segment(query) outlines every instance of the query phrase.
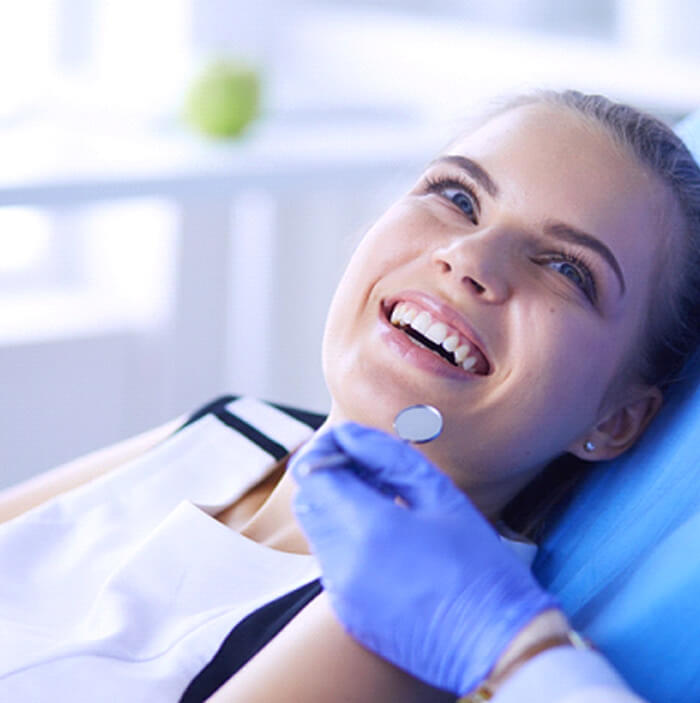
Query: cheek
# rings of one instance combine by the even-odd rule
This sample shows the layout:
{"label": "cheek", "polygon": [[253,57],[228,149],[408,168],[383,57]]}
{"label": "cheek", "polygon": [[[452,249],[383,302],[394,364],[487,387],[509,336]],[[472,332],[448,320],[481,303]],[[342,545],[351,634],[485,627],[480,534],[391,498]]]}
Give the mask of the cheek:
{"label": "cheek", "polygon": [[390,275],[402,266],[416,260],[425,250],[425,237],[420,235],[427,230],[420,218],[403,205],[397,205],[392,208],[366,233],[353,254],[337,287],[329,312],[326,329],[333,329],[339,324],[345,325],[362,306],[371,293],[374,286],[386,276]]}
{"label": "cheek", "polygon": [[553,315],[549,304],[544,314],[533,306],[526,316],[522,310],[523,325],[518,325],[514,339],[526,340],[511,358],[511,378],[504,382],[501,400],[510,405],[512,422],[522,430],[522,440],[533,432],[533,439],[551,445],[556,450],[557,440],[565,446],[584,432],[597,420],[598,409],[613,372],[619,349],[595,323],[564,309],[557,309]]}
{"label": "cheek", "polygon": [[415,209],[402,204],[393,207],[365,234],[348,266],[348,270],[366,279],[368,271],[385,272],[394,268],[404,262],[412,259],[424,251],[427,245],[429,222]]}
{"label": "cheek", "polygon": [[334,378],[343,376],[354,363],[352,340],[357,337],[356,322],[361,311],[366,310],[375,282],[381,278],[386,266],[384,258],[376,245],[377,234],[372,229],[362,240],[353,254],[338,284],[327,313],[322,346],[322,359],[324,375],[331,390]]}
{"label": "cheek", "polygon": [[[405,276],[401,275],[403,268],[417,261],[425,250],[425,242],[421,240],[420,231],[426,239],[427,230],[421,217],[416,217],[416,211],[401,201],[389,210],[365,235],[356,248],[337,287],[329,308],[324,332],[322,354],[324,375],[331,394],[351,378],[356,383],[366,371],[361,362],[361,350],[368,324],[372,324],[378,309],[379,298],[391,288],[391,278],[397,271],[405,286]],[[366,381],[377,381],[369,376]]]}

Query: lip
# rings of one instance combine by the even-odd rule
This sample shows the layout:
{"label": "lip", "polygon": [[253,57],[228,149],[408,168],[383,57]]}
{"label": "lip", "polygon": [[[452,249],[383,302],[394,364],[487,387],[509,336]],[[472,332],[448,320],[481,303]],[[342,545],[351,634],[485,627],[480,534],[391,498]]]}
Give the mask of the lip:
{"label": "lip", "polygon": [[[473,378],[481,378],[489,375],[493,372],[494,366],[482,340],[463,315],[435,296],[416,290],[404,290],[382,301],[380,317],[392,331],[397,332],[400,337],[400,341],[406,345],[402,351],[414,350],[421,352],[421,356],[432,357],[440,367],[445,367],[445,372],[453,371],[454,373],[444,375]],[[389,322],[389,315],[395,304],[401,301],[412,302],[431,313],[435,317],[454,328],[482,353],[488,364],[489,368],[487,373],[478,375],[450,365],[449,362],[442,361],[432,352],[420,348],[407,339],[405,334]],[[398,337],[394,342],[400,343]]]}

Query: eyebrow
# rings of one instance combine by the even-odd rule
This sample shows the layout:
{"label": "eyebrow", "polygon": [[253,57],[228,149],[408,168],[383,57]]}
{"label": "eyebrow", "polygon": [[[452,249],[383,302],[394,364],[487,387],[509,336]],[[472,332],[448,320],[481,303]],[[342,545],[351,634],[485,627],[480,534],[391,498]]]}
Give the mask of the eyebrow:
{"label": "eyebrow", "polygon": [[594,251],[598,254],[607,262],[614,272],[618,280],[621,291],[621,295],[624,295],[626,288],[624,277],[617,261],[611,250],[600,240],[589,234],[564,223],[558,222],[547,222],[543,229],[544,233],[552,237],[556,237],[587,248]]}
{"label": "eyebrow", "polygon": [[[545,224],[543,232],[550,237],[562,239],[571,243],[583,246],[595,252],[605,260],[612,269],[618,279],[622,296],[626,290],[625,280],[618,262],[610,249],[602,242],[592,235],[564,223],[556,221],[550,221]],[[487,172],[476,162],[464,156],[458,155],[446,155],[433,160],[430,165],[442,163],[449,163],[458,167],[467,173],[492,197],[498,197],[500,192],[498,187]]]}

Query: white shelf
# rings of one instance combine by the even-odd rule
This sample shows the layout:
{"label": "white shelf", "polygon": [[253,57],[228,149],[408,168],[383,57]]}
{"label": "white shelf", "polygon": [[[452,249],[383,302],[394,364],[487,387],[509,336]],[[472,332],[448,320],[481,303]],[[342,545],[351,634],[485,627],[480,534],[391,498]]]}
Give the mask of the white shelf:
{"label": "white shelf", "polygon": [[99,199],[161,195],[176,197],[194,195],[215,191],[220,194],[242,188],[291,189],[312,183],[341,182],[351,186],[370,172],[378,176],[394,174],[402,168],[419,168],[442,143],[424,127],[407,124],[318,124],[291,127],[272,122],[261,122],[238,142],[211,142],[174,127],[160,132],[107,133],[43,121],[0,133],[0,205],[49,205]]}

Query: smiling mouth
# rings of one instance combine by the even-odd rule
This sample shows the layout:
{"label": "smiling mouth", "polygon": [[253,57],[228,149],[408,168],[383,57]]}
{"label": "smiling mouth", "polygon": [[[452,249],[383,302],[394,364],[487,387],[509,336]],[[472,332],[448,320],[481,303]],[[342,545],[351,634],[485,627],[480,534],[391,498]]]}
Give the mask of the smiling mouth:
{"label": "smiling mouth", "polygon": [[490,368],[489,362],[479,348],[467,339],[459,332],[442,321],[434,319],[430,312],[411,302],[397,302],[388,312],[387,316],[391,325],[399,329],[407,335],[413,343],[438,355],[445,361],[455,367],[476,375],[488,375]]}

